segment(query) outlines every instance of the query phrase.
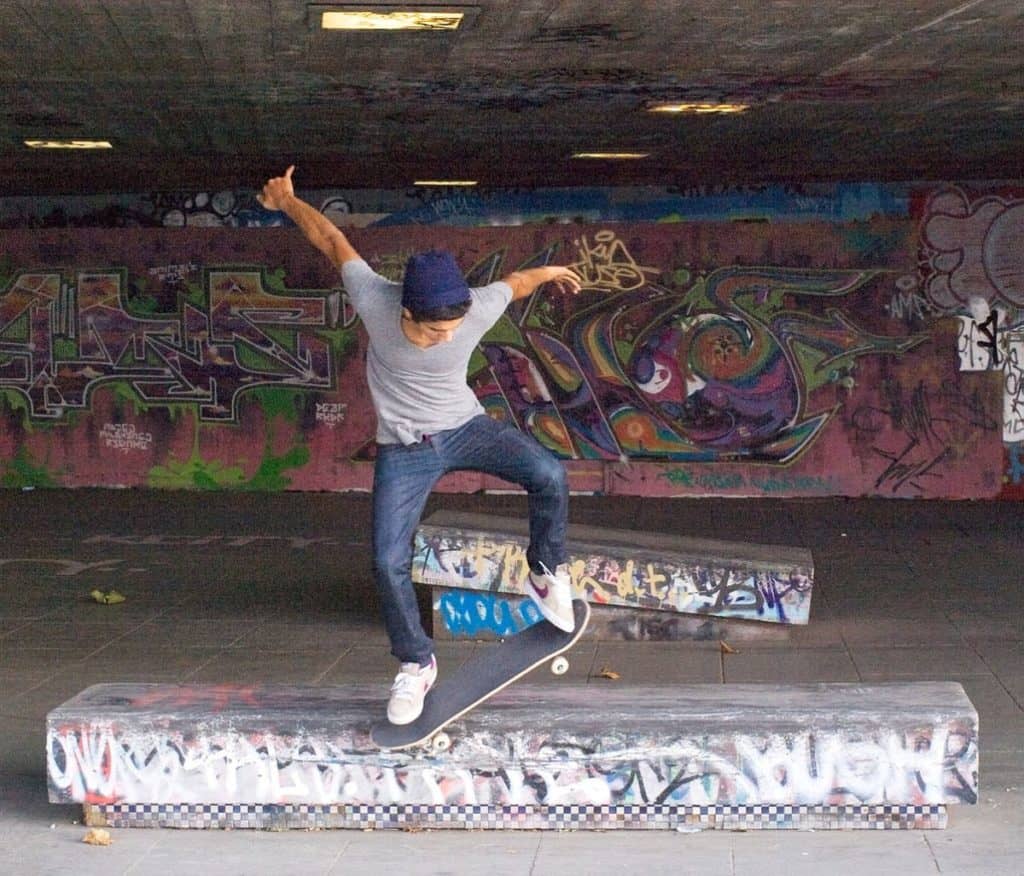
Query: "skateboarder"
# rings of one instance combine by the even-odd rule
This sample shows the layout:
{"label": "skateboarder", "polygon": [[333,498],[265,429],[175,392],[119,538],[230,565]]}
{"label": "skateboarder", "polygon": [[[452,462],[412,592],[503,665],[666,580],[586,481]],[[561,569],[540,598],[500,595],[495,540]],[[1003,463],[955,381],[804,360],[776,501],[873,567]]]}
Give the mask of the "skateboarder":
{"label": "skateboarder", "polygon": [[375,578],[392,653],[402,664],[391,690],[387,713],[392,724],[407,724],[419,717],[425,696],[438,676],[433,643],[423,630],[410,574],[414,532],[432,487],[447,472],[472,469],[522,485],[528,492],[530,543],[527,554],[530,571],[525,588],[547,620],[568,632],[575,626],[564,542],[569,497],[563,465],[536,441],[508,423],[490,419],[466,382],[469,359],[479,342],[512,301],[526,297],[548,282],[562,291],[579,292],[581,279],[567,267],[553,266],[517,271],[485,287],[470,289],[451,254],[435,250],[410,257],[401,285],[374,273],[332,221],[294,195],[291,165],[282,176],[268,180],[257,199],[266,208],[286,212],[311,242],[338,268],[346,291],[369,336],[367,380],[377,419],[377,451],[373,488],[373,557]]}

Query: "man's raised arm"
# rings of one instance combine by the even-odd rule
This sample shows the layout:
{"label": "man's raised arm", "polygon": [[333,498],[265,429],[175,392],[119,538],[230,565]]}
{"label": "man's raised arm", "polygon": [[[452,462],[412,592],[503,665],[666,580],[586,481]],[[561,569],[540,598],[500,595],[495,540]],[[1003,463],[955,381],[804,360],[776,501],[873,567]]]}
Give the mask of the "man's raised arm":
{"label": "man's raised arm", "polygon": [[553,283],[562,292],[579,293],[581,286],[581,278],[569,268],[562,266],[546,266],[544,267],[527,269],[513,272],[502,279],[512,288],[513,293],[512,300],[520,299],[531,295],[537,288],[546,283]]}
{"label": "man's raised arm", "polygon": [[291,178],[296,166],[290,165],[282,177],[270,178],[256,198],[265,209],[282,211],[291,218],[315,247],[326,255],[337,268],[345,262],[360,257],[340,229],[325,216],[309,204],[296,197]]}

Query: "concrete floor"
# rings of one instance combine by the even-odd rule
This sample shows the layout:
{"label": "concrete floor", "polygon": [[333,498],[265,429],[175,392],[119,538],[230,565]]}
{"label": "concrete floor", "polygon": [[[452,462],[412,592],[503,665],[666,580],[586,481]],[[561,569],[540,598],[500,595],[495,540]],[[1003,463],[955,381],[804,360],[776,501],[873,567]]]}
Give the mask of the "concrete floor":
{"label": "concrete floor", "polygon": [[[395,670],[376,618],[368,558],[369,500],[365,495],[233,495],[79,490],[0,493],[0,846],[0,873],[318,874],[355,872],[533,874],[637,872],[684,874],[1024,874],[1024,506],[1004,503],[932,503],[872,500],[653,500],[574,497],[572,522],[809,547],[814,554],[816,577],[810,626],[723,655],[713,643],[589,644],[592,672],[611,667],[622,676],[618,683],[859,681],[953,679],[961,682],[979,711],[981,730],[981,798],[978,806],[951,806],[948,830],[927,832],[574,833],[218,832],[116,830],[111,847],[86,847],[78,809],[47,803],[44,758],[45,713],[91,683],[114,680],[333,684],[359,680],[388,684]],[[435,495],[429,507],[514,515],[526,509],[521,496]],[[438,649],[442,666],[455,664],[477,645],[449,642]],[[118,589],[127,601],[102,607],[88,598],[92,589]]]}

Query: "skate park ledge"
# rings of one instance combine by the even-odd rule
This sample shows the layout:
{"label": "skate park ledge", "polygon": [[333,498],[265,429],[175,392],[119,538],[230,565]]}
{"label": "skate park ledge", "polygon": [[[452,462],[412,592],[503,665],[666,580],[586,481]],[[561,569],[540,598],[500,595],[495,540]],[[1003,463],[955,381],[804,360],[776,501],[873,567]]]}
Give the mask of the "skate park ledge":
{"label": "skate park ledge", "polygon": [[380,750],[370,742],[369,729],[382,717],[386,688],[363,684],[322,687],[113,683],[91,686],[47,715],[46,759],[50,802],[82,804],[89,824],[122,827],[252,828],[673,829],[898,829],[946,827],[948,805],[978,802],[978,716],[962,687],[953,681],[873,684],[752,684],[631,687],[523,684],[507,689],[448,727],[449,749]]}
{"label": "skate park ledge", "polygon": [[[653,641],[720,638],[726,625],[732,638],[776,637],[780,630],[809,623],[814,576],[813,559],[809,549],[776,545],[758,545],[570,524],[567,534],[568,566],[575,593],[595,607],[588,638]],[[527,573],[528,522],[521,519],[443,511],[431,515],[416,531],[411,574],[415,583],[431,586],[435,639],[490,639],[511,636],[539,621],[539,611],[522,595]]]}

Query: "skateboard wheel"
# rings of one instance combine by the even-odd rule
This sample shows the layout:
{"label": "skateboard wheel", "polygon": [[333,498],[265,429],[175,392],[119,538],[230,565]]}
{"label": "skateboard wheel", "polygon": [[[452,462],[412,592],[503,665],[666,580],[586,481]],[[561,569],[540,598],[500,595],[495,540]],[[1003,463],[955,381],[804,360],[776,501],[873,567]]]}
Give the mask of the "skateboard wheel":
{"label": "skateboard wheel", "polygon": [[431,747],[433,751],[438,753],[446,751],[450,748],[451,740],[447,733],[443,732],[440,732],[433,737],[431,741]]}
{"label": "skateboard wheel", "polygon": [[569,661],[564,656],[560,656],[551,661],[551,670],[554,675],[563,675],[569,670]]}

